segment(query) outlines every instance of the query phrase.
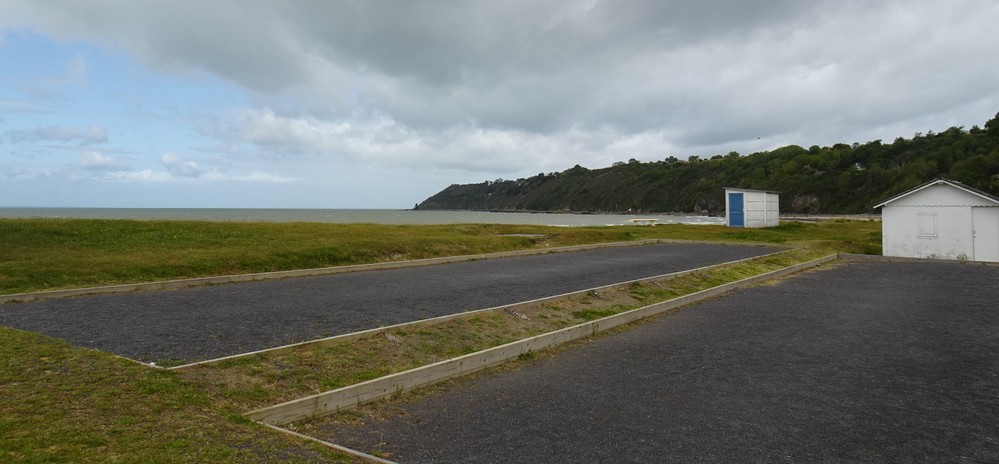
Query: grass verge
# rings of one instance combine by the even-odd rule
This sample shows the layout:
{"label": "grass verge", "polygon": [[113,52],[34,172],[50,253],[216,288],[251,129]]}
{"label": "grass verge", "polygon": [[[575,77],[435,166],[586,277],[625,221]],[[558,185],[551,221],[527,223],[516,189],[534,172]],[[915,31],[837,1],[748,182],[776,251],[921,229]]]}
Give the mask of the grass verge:
{"label": "grass verge", "polygon": [[308,463],[319,462],[353,462],[350,457],[304,441],[283,436],[245,419],[235,411],[218,404],[197,386],[168,371],[156,370],[100,352],[76,347],[42,335],[0,327],[0,462],[204,462],[223,463],[268,462]]}
{"label": "grass verge", "polygon": [[201,386],[204,391],[228,408],[246,411],[346,386],[560,329],[768,272],[831,254],[830,250],[823,248],[808,248],[715,268],[668,280],[633,284],[625,288],[568,296],[555,301],[540,302],[517,308],[476,314],[410,330],[404,329],[391,330],[363,339],[347,341],[320,348],[305,348],[288,353],[262,355],[179,369],[182,377]]}
{"label": "grass verge", "polygon": [[[672,239],[833,246],[845,252],[880,254],[880,223],[848,221],[814,224],[790,222],[768,229],[734,229],[725,227],[672,224],[650,227],[600,227],[572,228],[539,226],[466,224],[436,226],[300,223],[232,223],[189,221],[160,221],[57,219],[0,219],[0,294],[6,294],[129,283],[382,262],[597,243],[651,239]],[[512,236],[503,234],[535,234],[540,236]]]}

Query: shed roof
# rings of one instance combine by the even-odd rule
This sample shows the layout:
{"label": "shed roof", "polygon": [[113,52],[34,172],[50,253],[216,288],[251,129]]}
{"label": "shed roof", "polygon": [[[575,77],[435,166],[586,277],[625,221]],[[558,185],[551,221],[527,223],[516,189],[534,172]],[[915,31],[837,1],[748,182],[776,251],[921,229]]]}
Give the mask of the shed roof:
{"label": "shed roof", "polygon": [[960,182],[940,177],[939,177],[926,183],[904,192],[897,195],[873,207],[875,209],[880,208],[902,198],[913,194],[931,186],[938,185],[947,185],[967,192],[999,205],[999,197],[993,195],[966,185]]}
{"label": "shed roof", "polygon": [[781,193],[779,191],[765,190],[748,189],[731,187],[724,187],[724,190],[733,190],[745,192],[751,192],[768,193],[777,194]]}

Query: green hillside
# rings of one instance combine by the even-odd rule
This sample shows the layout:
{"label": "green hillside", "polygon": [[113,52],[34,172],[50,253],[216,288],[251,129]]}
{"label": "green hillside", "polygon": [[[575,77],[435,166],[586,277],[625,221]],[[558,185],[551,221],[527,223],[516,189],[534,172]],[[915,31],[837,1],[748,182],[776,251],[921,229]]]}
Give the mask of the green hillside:
{"label": "green hillside", "polygon": [[879,140],[863,144],[801,147],[793,145],[743,156],[734,152],[705,159],[693,156],[683,160],[671,156],[663,160],[644,163],[635,160],[600,169],[587,169],[578,165],[560,173],[542,173],[526,179],[486,181],[478,184],[452,185],[417,205],[415,209],[460,209],[505,211],[648,212],[720,212],[724,209],[723,187],[732,187],[781,191],[781,211],[793,213],[867,213],[881,201],[936,177],[944,176],[994,194],[999,194],[999,118],[999,113],[981,128],[952,127],[939,133],[916,134],[908,139],[900,137],[888,145]]}

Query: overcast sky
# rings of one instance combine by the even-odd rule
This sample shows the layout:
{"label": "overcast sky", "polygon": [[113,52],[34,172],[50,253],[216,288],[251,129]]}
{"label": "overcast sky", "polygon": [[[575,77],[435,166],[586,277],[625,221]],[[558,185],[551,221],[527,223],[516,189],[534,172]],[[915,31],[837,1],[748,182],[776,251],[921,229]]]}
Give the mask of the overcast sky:
{"label": "overcast sky", "polygon": [[78,1],[0,0],[0,206],[407,208],[451,184],[523,177],[580,166],[597,168],[633,158],[643,161],[766,150],[790,144],[805,146],[860,142],[982,124],[999,112],[999,3],[994,0],[804,1],[781,0],[449,1],[96,0]]}

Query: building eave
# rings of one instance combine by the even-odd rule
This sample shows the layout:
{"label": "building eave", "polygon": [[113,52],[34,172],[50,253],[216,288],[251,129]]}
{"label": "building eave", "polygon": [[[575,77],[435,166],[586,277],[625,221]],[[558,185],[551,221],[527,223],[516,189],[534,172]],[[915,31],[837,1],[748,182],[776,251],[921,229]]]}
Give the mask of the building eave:
{"label": "building eave", "polygon": [[746,192],[768,193],[775,194],[779,194],[782,193],[778,191],[764,190],[750,189],[731,187],[724,187],[723,190],[734,190]]}
{"label": "building eave", "polygon": [[873,207],[874,210],[886,206],[895,201],[923,190],[929,187],[939,185],[948,185],[994,203],[999,207],[999,198],[986,192],[984,192],[956,181],[940,177],[897,195]]}

